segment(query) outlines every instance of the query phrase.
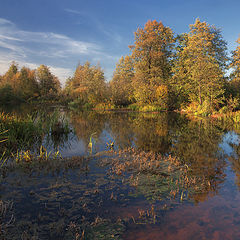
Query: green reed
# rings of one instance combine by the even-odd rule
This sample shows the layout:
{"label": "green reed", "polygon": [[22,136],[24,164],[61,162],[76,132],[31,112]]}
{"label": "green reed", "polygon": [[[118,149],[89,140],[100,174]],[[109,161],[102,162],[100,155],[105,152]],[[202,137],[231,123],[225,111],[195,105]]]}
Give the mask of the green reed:
{"label": "green reed", "polygon": [[[6,151],[4,151],[0,157],[0,168],[3,166],[7,159],[8,158],[4,158],[4,157],[6,153]],[[1,139],[0,137],[0,143],[6,142],[8,140],[6,137],[4,138]],[[3,135],[9,131],[7,129],[6,131],[0,132],[0,135]]]}
{"label": "green reed", "polygon": [[[6,150],[8,153],[12,151],[16,151],[17,149],[30,148],[36,145],[36,143],[40,142],[41,138],[42,138],[43,130],[41,124],[38,122],[34,122],[34,121],[29,115],[25,118],[21,118],[14,115],[6,114],[2,112],[1,114],[0,112],[0,132],[4,133],[3,136],[4,140],[2,140],[2,143],[0,147],[0,152],[2,152]],[[7,132],[7,137],[6,135]]]}

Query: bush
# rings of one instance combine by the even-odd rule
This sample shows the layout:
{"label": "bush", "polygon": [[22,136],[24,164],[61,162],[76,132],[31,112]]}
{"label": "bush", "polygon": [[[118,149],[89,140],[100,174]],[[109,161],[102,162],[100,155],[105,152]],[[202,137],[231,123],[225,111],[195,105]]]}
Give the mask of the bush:
{"label": "bush", "polygon": [[20,102],[18,101],[22,101],[22,99],[15,95],[11,86],[10,85],[6,85],[1,88],[0,89],[0,103],[4,105],[15,104]]}
{"label": "bush", "polygon": [[139,108],[139,111],[148,112],[152,112],[165,110],[165,108],[160,107],[162,106],[150,105],[146,105],[144,106],[143,106]]}
{"label": "bush", "polygon": [[116,108],[115,105],[108,103],[98,103],[94,108],[94,110],[103,110],[101,111],[107,110],[111,110]]}
{"label": "bush", "polygon": [[130,105],[129,104],[128,109],[129,109],[133,111],[138,111],[140,107],[139,106],[139,105],[135,103]]}
{"label": "bush", "polygon": [[195,102],[190,103],[185,110],[186,110],[186,112],[194,114],[194,115],[207,116],[211,115],[213,111],[213,109],[211,109],[211,107],[208,101],[204,101],[201,106],[199,103]]}

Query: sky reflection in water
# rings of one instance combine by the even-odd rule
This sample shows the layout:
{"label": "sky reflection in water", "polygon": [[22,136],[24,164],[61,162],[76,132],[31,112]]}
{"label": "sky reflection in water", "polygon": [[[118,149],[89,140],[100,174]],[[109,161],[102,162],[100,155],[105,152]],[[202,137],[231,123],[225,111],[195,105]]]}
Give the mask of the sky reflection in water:
{"label": "sky reflection in water", "polygon": [[[207,120],[190,120],[183,116],[173,113],[152,114],[134,113],[79,113],[65,112],[67,118],[72,126],[73,130],[58,147],[51,136],[43,142],[48,145],[48,149],[54,147],[60,149],[63,157],[90,155],[88,151],[88,145],[91,134],[95,133],[93,154],[108,150],[107,143],[114,142],[115,149],[119,150],[134,146],[139,151],[158,153],[167,156],[171,154],[180,157],[183,169],[187,169],[183,176],[190,179],[201,179],[206,185],[190,190],[184,188],[171,199],[170,190],[176,189],[163,184],[165,177],[148,172],[142,172],[137,175],[133,170],[117,176],[109,173],[109,169],[114,165],[99,166],[99,158],[95,156],[86,161],[76,168],[56,171],[52,169],[26,171],[19,170],[9,173],[3,180],[1,186],[1,199],[13,201],[14,213],[16,220],[13,226],[8,229],[9,239],[17,239],[17,235],[37,236],[41,239],[74,239],[77,233],[82,234],[85,228],[85,239],[234,239],[239,239],[240,213],[239,201],[240,197],[239,190],[240,184],[239,139],[237,130],[230,126],[224,126],[220,123]],[[175,169],[172,179],[177,180],[182,173]],[[138,178],[139,185],[134,186],[131,181],[131,174],[134,181]]]}

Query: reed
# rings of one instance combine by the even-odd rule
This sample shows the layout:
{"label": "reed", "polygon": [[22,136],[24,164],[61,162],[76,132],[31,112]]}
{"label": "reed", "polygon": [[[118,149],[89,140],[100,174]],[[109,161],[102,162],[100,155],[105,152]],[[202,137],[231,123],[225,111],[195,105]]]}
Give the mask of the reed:
{"label": "reed", "polygon": [[[0,157],[0,167],[1,169],[7,160],[7,158],[4,158],[4,157],[6,153],[6,151],[4,151]],[[6,137],[2,139],[1,138],[0,143],[6,142],[8,139]],[[0,135],[3,135],[9,131],[7,130],[6,130],[2,132],[1,131]]]}
{"label": "reed", "polygon": [[23,163],[40,162],[47,161],[56,159],[61,158],[61,155],[59,151],[55,152],[49,152],[42,146],[41,146],[38,154],[34,153],[33,153],[29,150],[23,151],[25,150],[20,151],[16,151],[18,152],[14,154],[12,152],[12,157],[16,163]]}
{"label": "reed", "polygon": [[90,137],[88,146],[90,153],[91,154],[92,154],[94,145],[94,136],[98,133],[95,132],[91,134]]}
{"label": "reed", "polygon": [[[7,154],[11,154],[9,153],[18,149],[23,149],[30,148],[40,142],[43,132],[41,125],[39,123],[35,123],[33,119],[32,118],[28,116],[24,119],[16,116],[17,115],[4,114],[6,113],[1,112],[0,115],[0,132],[2,133],[3,139],[1,139],[1,141],[0,152],[4,152],[6,150]],[[7,137],[6,135],[7,132]]]}

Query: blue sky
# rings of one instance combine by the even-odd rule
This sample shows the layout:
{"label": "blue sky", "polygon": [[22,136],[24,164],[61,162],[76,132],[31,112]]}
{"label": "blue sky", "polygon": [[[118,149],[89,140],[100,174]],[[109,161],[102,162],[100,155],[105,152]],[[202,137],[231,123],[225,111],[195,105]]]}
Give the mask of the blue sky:
{"label": "blue sky", "polygon": [[240,0],[164,0],[166,1],[159,0],[0,0],[0,74],[5,73],[12,61],[16,61],[20,67],[24,65],[31,68],[35,68],[42,64],[48,65],[53,73],[60,78],[61,82],[64,83],[65,79],[72,75],[78,63],[82,64],[87,60],[94,64],[100,63],[105,73],[107,80],[110,80],[116,64],[121,56],[130,54],[128,46],[134,42],[134,36],[133,32],[139,27],[143,27],[148,20],[161,20],[163,24],[172,28],[175,34],[177,34],[189,31],[189,24],[193,24],[197,17],[222,30],[223,38],[227,41],[230,52],[237,46],[235,42],[239,36],[240,32]]}

